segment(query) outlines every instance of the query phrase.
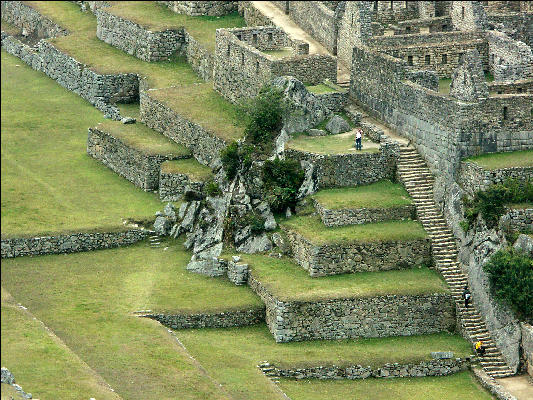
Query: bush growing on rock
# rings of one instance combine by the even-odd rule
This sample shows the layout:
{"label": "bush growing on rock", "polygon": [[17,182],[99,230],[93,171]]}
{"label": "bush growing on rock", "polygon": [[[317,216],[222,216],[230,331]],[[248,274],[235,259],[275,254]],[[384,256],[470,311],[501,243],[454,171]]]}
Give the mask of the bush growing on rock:
{"label": "bush growing on rock", "polygon": [[291,160],[281,160],[277,158],[273,160],[268,160],[264,163],[263,170],[263,176],[265,188],[267,192],[267,200],[269,204],[274,212],[282,212],[288,207],[294,208],[297,198],[298,190],[302,184],[304,179],[304,172],[297,161]]}
{"label": "bush growing on rock", "polygon": [[491,284],[491,289],[496,297],[509,305],[516,312],[518,317],[532,323],[533,317],[533,259],[524,252],[509,247],[509,248],[496,252],[484,266],[484,270],[488,273]]}

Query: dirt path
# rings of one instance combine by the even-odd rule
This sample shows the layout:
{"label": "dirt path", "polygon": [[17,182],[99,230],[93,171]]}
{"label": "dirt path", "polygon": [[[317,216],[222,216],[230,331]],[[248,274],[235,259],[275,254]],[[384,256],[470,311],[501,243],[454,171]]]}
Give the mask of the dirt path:
{"label": "dirt path", "polygon": [[522,375],[516,376],[500,379],[496,379],[496,382],[502,386],[511,394],[516,397],[517,400],[528,400],[533,399],[533,379],[528,375]]}
{"label": "dirt path", "polygon": [[[309,54],[331,54],[326,48],[296,24],[291,18],[269,1],[252,1],[252,3],[256,9],[271,19],[275,25],[283,29],[292,39],[301,40],[309,43]],[[349,82],[350,76],[349,70],[338,62],[337,75],[337,82]]]}

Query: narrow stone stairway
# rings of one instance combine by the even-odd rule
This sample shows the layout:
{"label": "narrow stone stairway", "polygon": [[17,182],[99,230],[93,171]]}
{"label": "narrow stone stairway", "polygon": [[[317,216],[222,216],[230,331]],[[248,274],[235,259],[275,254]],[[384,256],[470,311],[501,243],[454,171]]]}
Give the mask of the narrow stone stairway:
{"label": "narrow stone stairway", "polygon": [[151,234],[149,237],[149,246],[152,248],[159,248],[161,245],[161,238],[157,233],[153,232],[151,232]]}
{"label": "narrow stone stairway", "polygon": [[437,270],[441,273],[450,287],[463,328],[473,343],[481,340],[486,348],[485,356],[479,358],[481,366],[491,378],[500,378],[513,375],[513,371],[508,367],[501,353],[492,339],[481,316],[472,301],[466,309],[462,296],[464,289],[468,285],[467,276],[461,271],[457,258],[458,254],[455,239],[452,232],[448,227],[445,219],[435,203],[433,197],[433,187],[434,179],[432,174],[424,161],[414,148],[405,146],[400,146],[401,153],[397,171],[398,177],[414,200],[418,217],[431,240],[434,258]]}

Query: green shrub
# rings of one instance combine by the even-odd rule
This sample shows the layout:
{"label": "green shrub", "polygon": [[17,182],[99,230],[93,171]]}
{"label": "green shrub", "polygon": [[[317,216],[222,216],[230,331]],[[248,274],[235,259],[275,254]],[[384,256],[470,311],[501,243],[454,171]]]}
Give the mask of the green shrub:
{"label": "green shrub", "polygon": [[472,227],[479,214],[484,219],[488,227],[491,228],[496,226],[500,217],[505,213],[505,204],[510,203],[514,203],[529,202],[533,201],[533,183],[529,180],[525,182],[514,179],[508,179],[502,184],[496,184],[489,186],[486,190],[477,192],[473,199],[464,199],[465,211],[464,215],[470,226]]}
{"label": "green shrub", "polygon": [[509,247],[508,249],[497,251],[484,266],[484,270],[488,273],[491,284],[491,288],[496,298],[497,298],[508,304],[517,314],[520,319],[524,319],[531,322],[533,318],[533,259],[523,252]]}
{"label": "green shrub", "polygon": [[298,190],[302,183],[305,175],[298,162],[291,160],[283,160],[277,159],[265,161],[263,168],[263,176],[265,187],[267,194],[267,201],[274,212],[282,212],[288,207],[294,208],[296,201]]}
{"label": "green shrub", "polygon": [[232,142],[230,145],[221,151],[221,161],[226,174],[228,180],[232,180],[237,174],[240,166],[239,147],[237,142]]}
{"label": "green shrub", "polygon": [[207,195],[208,196],[212,197],[216,197],[222,195],[222,192],[218,184],[212,180],[209,181],[205,183],[205,191]]}

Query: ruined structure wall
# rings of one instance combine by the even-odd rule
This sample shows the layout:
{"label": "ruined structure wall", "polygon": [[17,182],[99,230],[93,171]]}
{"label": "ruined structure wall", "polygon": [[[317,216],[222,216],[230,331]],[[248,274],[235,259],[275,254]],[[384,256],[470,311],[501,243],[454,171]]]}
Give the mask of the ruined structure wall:
{"label": "ruined structure wall", "polygon": [[239,1],[239,14],[241,14],[245,20],[247,25],[252,27],[255,26],[274,26],[275,24],[266,16],[253,6],[250,1]]}
{"label": "ruined structure wall", "polygon": [[1,1],[1,14],[3,19],[12,24],[20,28],[25,35],[38,37],[39,38],[47,38],[67,35],[68,31],[42,15],[30,6],[19,1]]}
{"label": "ruined structure wall", "polygon": [[265,319],[265,312],[264,308],[256,308],[258,309],[228,311],[217,313],[189,314],[177,314],[173,315],[158,313],[143,315],[145,317],[153,319],[172,329],[193,329],[237,327],[248,326],[263,323]]}
{"label": "ruined structure wall", "polygon": [[485,29],[487,25],[487,15],[480,1],[451,1],[450,15],[452,19],[452,23],[455,29],[462,31],[472,31]]}
{"label": "ruined structure wall", "polygon": [[505,14],[492,14],[488,15],[489,27],[495,30],[501,31],[505,30],[505,33],[515,40],[519,40],[527,44],[528,46],[533,48],[533,11],[528,13],[524,12]]}
{"label": "ruined structure wall", "polygon": [[400,21],[419,18],[419,9],[416,2],[394,1],[377,1],[377,5],[375,2],[366,2],[371,5],[372,13],[372,20],[382,24],[388,24]]}
{"label": "ruined structure wall", "polygon": [[533,78],[533,56],[532,49],[524,43],[512,39],[503,33],[495,31],[489,31],[487,35],[489,46],[489,54],[491,70],[493,73],[495,81],[501,82],[504,81],[512,81]]}
{"label": "ruined structure wall", "polygon": [[194,16],[220,16],[229,14],[236,11],[238,7],[237,1],[158,1],[158,3],[164,4],[176,13]]}
{"label": "ruined structure wall", "polygon": [[372,13],[371,11],[372,3],[368,2],[347,2],[344,13],[340,22],[337,45],[337,54],[339,61],[348,67],[352,65],[352,60],[353,46],[360,45],[367,41],[372,35]]}

